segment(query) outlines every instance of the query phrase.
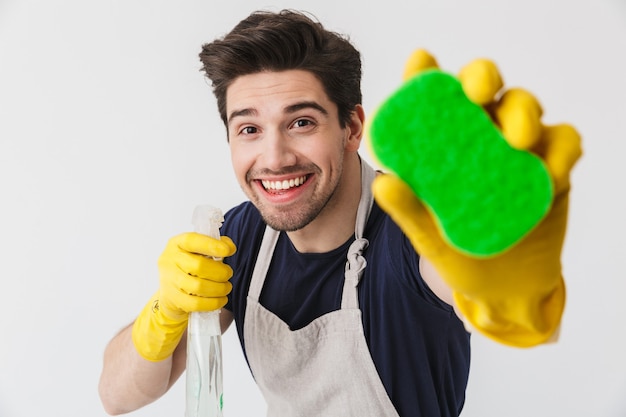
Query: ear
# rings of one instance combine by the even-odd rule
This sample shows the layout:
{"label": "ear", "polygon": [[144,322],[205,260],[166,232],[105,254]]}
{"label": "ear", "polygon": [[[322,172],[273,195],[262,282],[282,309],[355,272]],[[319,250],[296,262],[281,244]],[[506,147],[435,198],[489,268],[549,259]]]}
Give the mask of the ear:
{"label": "ear", "polygon": [[359,149],[363,134],[364,127],[365,115],[363,107],[360,104],[355,106],[354,110],[352,111],[350,120],[346,127],[346,134],[347,136],[345,144],[345,150],[349,152],[355,152]]}

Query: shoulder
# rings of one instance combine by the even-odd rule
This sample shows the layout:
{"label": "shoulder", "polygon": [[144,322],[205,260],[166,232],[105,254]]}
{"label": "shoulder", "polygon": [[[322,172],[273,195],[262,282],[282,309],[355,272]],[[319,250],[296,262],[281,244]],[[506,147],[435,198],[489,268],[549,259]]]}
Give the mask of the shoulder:
{"label": "shoulder", "polygon": [[408,239],[397,224],[393,221],[389,215],[385,212],[374,202],[371,211],[365,233],[366,237],[370,242],[370,246],[377,256],[383,256],[394,266],[406,265],[418,272],[419,255],[413,249]]}
{"label": "shoulder", "polygon": [[246,232],[250,228],[265,226],[264,223],[259,212],[251,202],[247,201],[228,210],[224,216],[224,222],[221,229],[221,233],[234,239],[235,235]]}
{"label": "shoulder", "polygon": [[396,275],[401,274],[405,278],[419,279],[419,255],[413,250],[406,250],[410,247],[410,243],[402,231],[389,216],[374,202],[369,218],[364,237],[369,240],[368,257],[372,261]]}
{"label": "shoulder", "polygon": [[248,201],[241,204],[227,211],[224,217],[224,222],[220,230],[221,235],[230,237],[237,247],[237,252],[231,257],[224,259],[226,263],[240,267],[254,260],[265,229],[265,224],[259,212],[253,204]]}
{"label": "shoulder", "polygon": [[382,282],[394,281],[408,292],[404,295],[420,298],[437,309],[452,310],[450,304],[446,298],[435,292],[438,288],[431,288],[431,285],[423,274],[420,255],[416,252],[408,238],[386,212],[374,203],[366,231],[367,237],[370,242],[370,256],[368,256],[368,264],[374,266],[373,271],[387,278]]}

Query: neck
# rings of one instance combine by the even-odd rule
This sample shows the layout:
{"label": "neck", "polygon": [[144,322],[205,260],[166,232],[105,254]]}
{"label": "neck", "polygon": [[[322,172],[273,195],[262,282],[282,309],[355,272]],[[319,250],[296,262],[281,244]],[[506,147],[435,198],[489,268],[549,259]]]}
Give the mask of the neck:
{"label": "neck", "polygon": [[346,159],[341,181],[333,196],[326,206],[314,220],[302,229],[287,233],[295,248],[302,253],[321,253],[331,251],[344,243],[354,234],[357,211],[361,195],[361,162],[358,154],[352,153]]}

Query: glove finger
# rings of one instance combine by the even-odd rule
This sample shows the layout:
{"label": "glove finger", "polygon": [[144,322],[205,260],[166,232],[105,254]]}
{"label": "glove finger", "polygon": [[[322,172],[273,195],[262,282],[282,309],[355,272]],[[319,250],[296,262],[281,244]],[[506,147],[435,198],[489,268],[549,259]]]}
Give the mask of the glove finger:
{"label": "glove finger", "polygon": [[372,185],[373,194],[378,204],[395,222],[409,239],[417,252],[427,257],[435,256],[445,248],[445,242],[441,239],[440,234],[430,215],[424,206],[415,196],[409,186],[396,176],[387,174],[377,176]]}
{"label": "glove finger", "polygon": [[232,285],[229,281],[223,282],[216,282],[208,280],[202,279],[194,280],[195,288],[191,294],[196,295],[202,298],[216,298],[225,297],[229,295],[232,290]]}
{"label": "glove finger", "polygon": [[500,73],[497,67],[493,61],[486,59],[477,59],[472,61],[460,70],[458,77],[468,98],[477,104],[481,105],[485,105],[494,101],[496,95],[503,86],[503,81]]}
{"label": "glove finger", "polygon": [[220,236],[220,240],[223,244],[227,246],[227,255],[222,256],[224,257],[231,256],[235,253],[237,249],[236,246],[230,237],[226,236]]}
{"label": "glove finger", "polygon": [[175,245],[180,249],[184,251],[203,255],[211,257],[221,258],[230,256],[234,254],[237,249],[231,239],[225,236],[221,236],[219,240],[202,234],[194,233],[184,233],[175,237],[171,240],[171,244]]}
{"label": "glove finger", "polygon": [[205,260],[198,263],[198,267],[196,270],[196,276],[203,279],[207,279],[216,282],[225,282],[229,280],[233,275],[233,271],[231,267],[221,261],[207,258]]}
{"label": "glove finger", "polygon": [[217,310],[225,306],[229,299],[225,296],[223,297],[202,298],[198,297],[198,302],[194,311],[204,312],[205,311],[212,311]]}
{"label": "glove finger", "polygon": [[176,289],[179,294],[200,297],[204,298],[223,297],[228,295],[232,289],[232,284],[228,281],[222,282],[218,282],[182,274],[178,274],[172,283],[172,287]]}
{"label": "glove finger", "polygon": [[224,283],[217,283],[187,276],[185,277],[181,276],[177,284],[181,284],[180,288],[172,286],[167,293],[167,301],[175,306],[178,310],[183,311],[188,313],[196,311],[209,311],[217,309],[225,305],[228,295],[232,289],[232,285],[228,282]]}
{"label": "glove finger", "polygon": [[546,126],[544,129],[543,137],[537,152],[544,160],[554,180],[555,194],[558,194],[569,188],[569,175],[576,162],[582,156],[581,138],[578,132],[573,126],[566,124],[558,124],[560,125]]}
{"label": "glove finger", "polygon": [[405,65],[403,76],[403,80],[406,80],[421,72],[425,70],[434,68],[438,68],[438,64],[435,58],[427,51],[423,49],[416,49],[410,56],[407,61]]}
{"label": "glove finger", "polygon": [[231,267],[219,260],[216,260],[202,255],[180,251],[171,255],[171,263],[183,273],[191,276],[218,282],[224,282],[228,280],[232,277],[233,272]]}
{"label": "glove finger", "polygon": [[541,121],[543,111],[538,101],[532,94],[525,90],[520,88],[514,88],[506,91],[498,101],[491,106],[489,108],[495,123],[499,126],[504,136],[512,147],[519,149],[528,150],[535,146],[538,142],[541,136],[543,128]]}

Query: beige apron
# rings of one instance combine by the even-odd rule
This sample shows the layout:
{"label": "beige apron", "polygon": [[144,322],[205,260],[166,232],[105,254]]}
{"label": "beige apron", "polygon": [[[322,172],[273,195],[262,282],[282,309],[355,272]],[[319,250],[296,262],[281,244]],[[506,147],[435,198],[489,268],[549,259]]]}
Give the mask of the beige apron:
{"label": "beige apron", "polygon": [[246,353],[253,375],[268,405],[268,417],[303,417],[313,416],[362,417],[399,417],[387,394],[376,370],[365,339],[358,302],[357,286],[367,261],[361,255],[368,244],[368,240],[362,238],[372,204],[371,184],[376,172],[362,160],[362,194],[358,209],[355,230],[356,239],[349,248],[345,272],[341,309],[321,316],[302,329],[291,331],[286,323],[259,303],[259,298],[279,233],[267,226],[251,280],[244,323],[244,334]]}

